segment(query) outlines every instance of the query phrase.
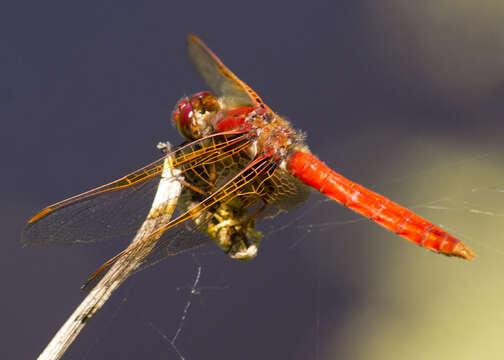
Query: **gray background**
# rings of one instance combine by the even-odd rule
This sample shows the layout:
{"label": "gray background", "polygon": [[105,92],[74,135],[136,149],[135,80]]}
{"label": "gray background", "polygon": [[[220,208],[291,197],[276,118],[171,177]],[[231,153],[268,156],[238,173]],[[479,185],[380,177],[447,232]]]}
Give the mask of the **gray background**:
{"label": "gray background", "polygon": [[[155,145],[159,140],[182,141],[170,122],[171,109],[180,97],[206,88],[192,69],[185,53],[185,35],[197,33],[241,78],[258,91],[267,104],[307,133],[311,150],[339,172],[398,201],[457,234],[479,254],[472,264],[426,252],[316,194],[303,208],[263,225],[265,236],[258,258],[247,263],[229,260],[212,244],[196,255],[202,267],[199,295],[194,297],[177,344],[186,358],[375,359],[405,358],[412,359],[501,359],[504,316],[502,305],[504,184],[503,149],[504,77],[503,2],[486,0],[473,4],[452,0],[405,2],[397,0],[373,1],[252,2],[192,1],[39,2],[26,0],[0,6],[0,151],[3,167],[0,190],[2,311],[0,358],[5,359],[34,359],[81,299],[79,285],[95,268],[125,246],[129,239],[73,247],[21,248],[18,237],[25,220],[46,205],[114,179],[160,157]],[[131,278],[89,324],[67,354],[68,359],[104,358],[178,359],[177,354],[159,332],[172,339],[179,325],[198,266],[191,255],[176,256]]]}

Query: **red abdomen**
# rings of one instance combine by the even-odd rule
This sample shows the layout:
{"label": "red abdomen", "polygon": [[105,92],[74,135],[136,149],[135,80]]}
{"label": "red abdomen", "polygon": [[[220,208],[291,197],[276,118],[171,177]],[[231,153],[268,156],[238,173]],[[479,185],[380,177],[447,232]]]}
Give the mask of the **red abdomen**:
{"label": "red abdomen", "polygon": [[288,170],[303,182],[351,209],[371,219],[380,225],[417,244],[431,250],[450,256],[455,256],[471,260],[475,255],[471,249],[467,247],[460,241],[440,228],[409,210],[374,192],[336,173],[313,155],[309,153],[299,151],[291,156],[288,165]]}

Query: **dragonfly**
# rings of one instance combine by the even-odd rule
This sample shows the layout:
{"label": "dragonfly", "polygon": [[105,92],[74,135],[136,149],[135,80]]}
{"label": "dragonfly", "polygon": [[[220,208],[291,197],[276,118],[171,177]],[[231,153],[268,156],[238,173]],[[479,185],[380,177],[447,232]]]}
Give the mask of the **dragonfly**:
{"label": "dragonfly", "polygon": [[312,154],[307,147],[304,134],[294,129],[289,122],[266,105],[255,91],[241,80],[195,35],[188,35],[187,49],[190,60],[210,89],[181,99],[173,111],[173,122],[186,141],[158,160],[117,180],[46,207],[29,219],[23,231],[22,242],[27,245],[42,245],[87,243],[134,233],[148,214],[150,205],[160,181],[166,159],[170,158],[173,167],[178,170],[182,191],[176,200],[176,215],[138,243],[124,250],[102,265],[89,279],[94,279],[121,258],[149,242],[154,243],[152,250],[138,266],[138,271],[168,257],[189,250],[213,240],[231,258],[245,260],[256,257],[262,234],[255,228],[259,222],[300,205],[305,201],[311,190],[315,190],[408,240],[436,253],[471,260],[475,255],[473,251],[452,235],[408,209],[369,189],[340,175]]}

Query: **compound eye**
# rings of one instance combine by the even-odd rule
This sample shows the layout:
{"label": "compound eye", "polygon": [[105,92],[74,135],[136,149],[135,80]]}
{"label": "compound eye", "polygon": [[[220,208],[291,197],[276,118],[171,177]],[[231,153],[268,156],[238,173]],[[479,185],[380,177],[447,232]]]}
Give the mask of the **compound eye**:
{"label": "compound eye", "polygon": [[187,109],[191,106],[188,101],[184,100],[181,100],[178,104],[173,114],[173,120],[175,124],[177,127],[182,126],[186,126],[189,121],[189,120],[186,116],[182,116],[182,114],[187,112],[186,108]]}
{"label": "compound eye", "polygon": [[197,125],[194,119],[194,113],[190,101],[183,99],[178,104],[173,114],[173,120],[180,134],[186,138],[190,140],[195,139],[198,137]]}
{"label": "compound eye", "polygon": [[209,92],[199,92],[189,98],[186,97],[180,100],[173,114],[173,120],[180,134],[189,140],[196,140],[209,133],[212,129],[215,118],[220,110],[220,106],[216,97]]}

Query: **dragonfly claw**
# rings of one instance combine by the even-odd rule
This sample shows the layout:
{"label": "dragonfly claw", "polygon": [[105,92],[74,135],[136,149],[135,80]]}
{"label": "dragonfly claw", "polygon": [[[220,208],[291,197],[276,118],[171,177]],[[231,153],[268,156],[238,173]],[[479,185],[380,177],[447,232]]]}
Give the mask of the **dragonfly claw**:
{"label": "dragonfly claw", "polygon": [[170,152],[172,148],[172,147],[171,143],[167,141],[168,142],[158,142],[158,145],[157,143],[156,148],[162,152],[164,154],[166,154]]}

